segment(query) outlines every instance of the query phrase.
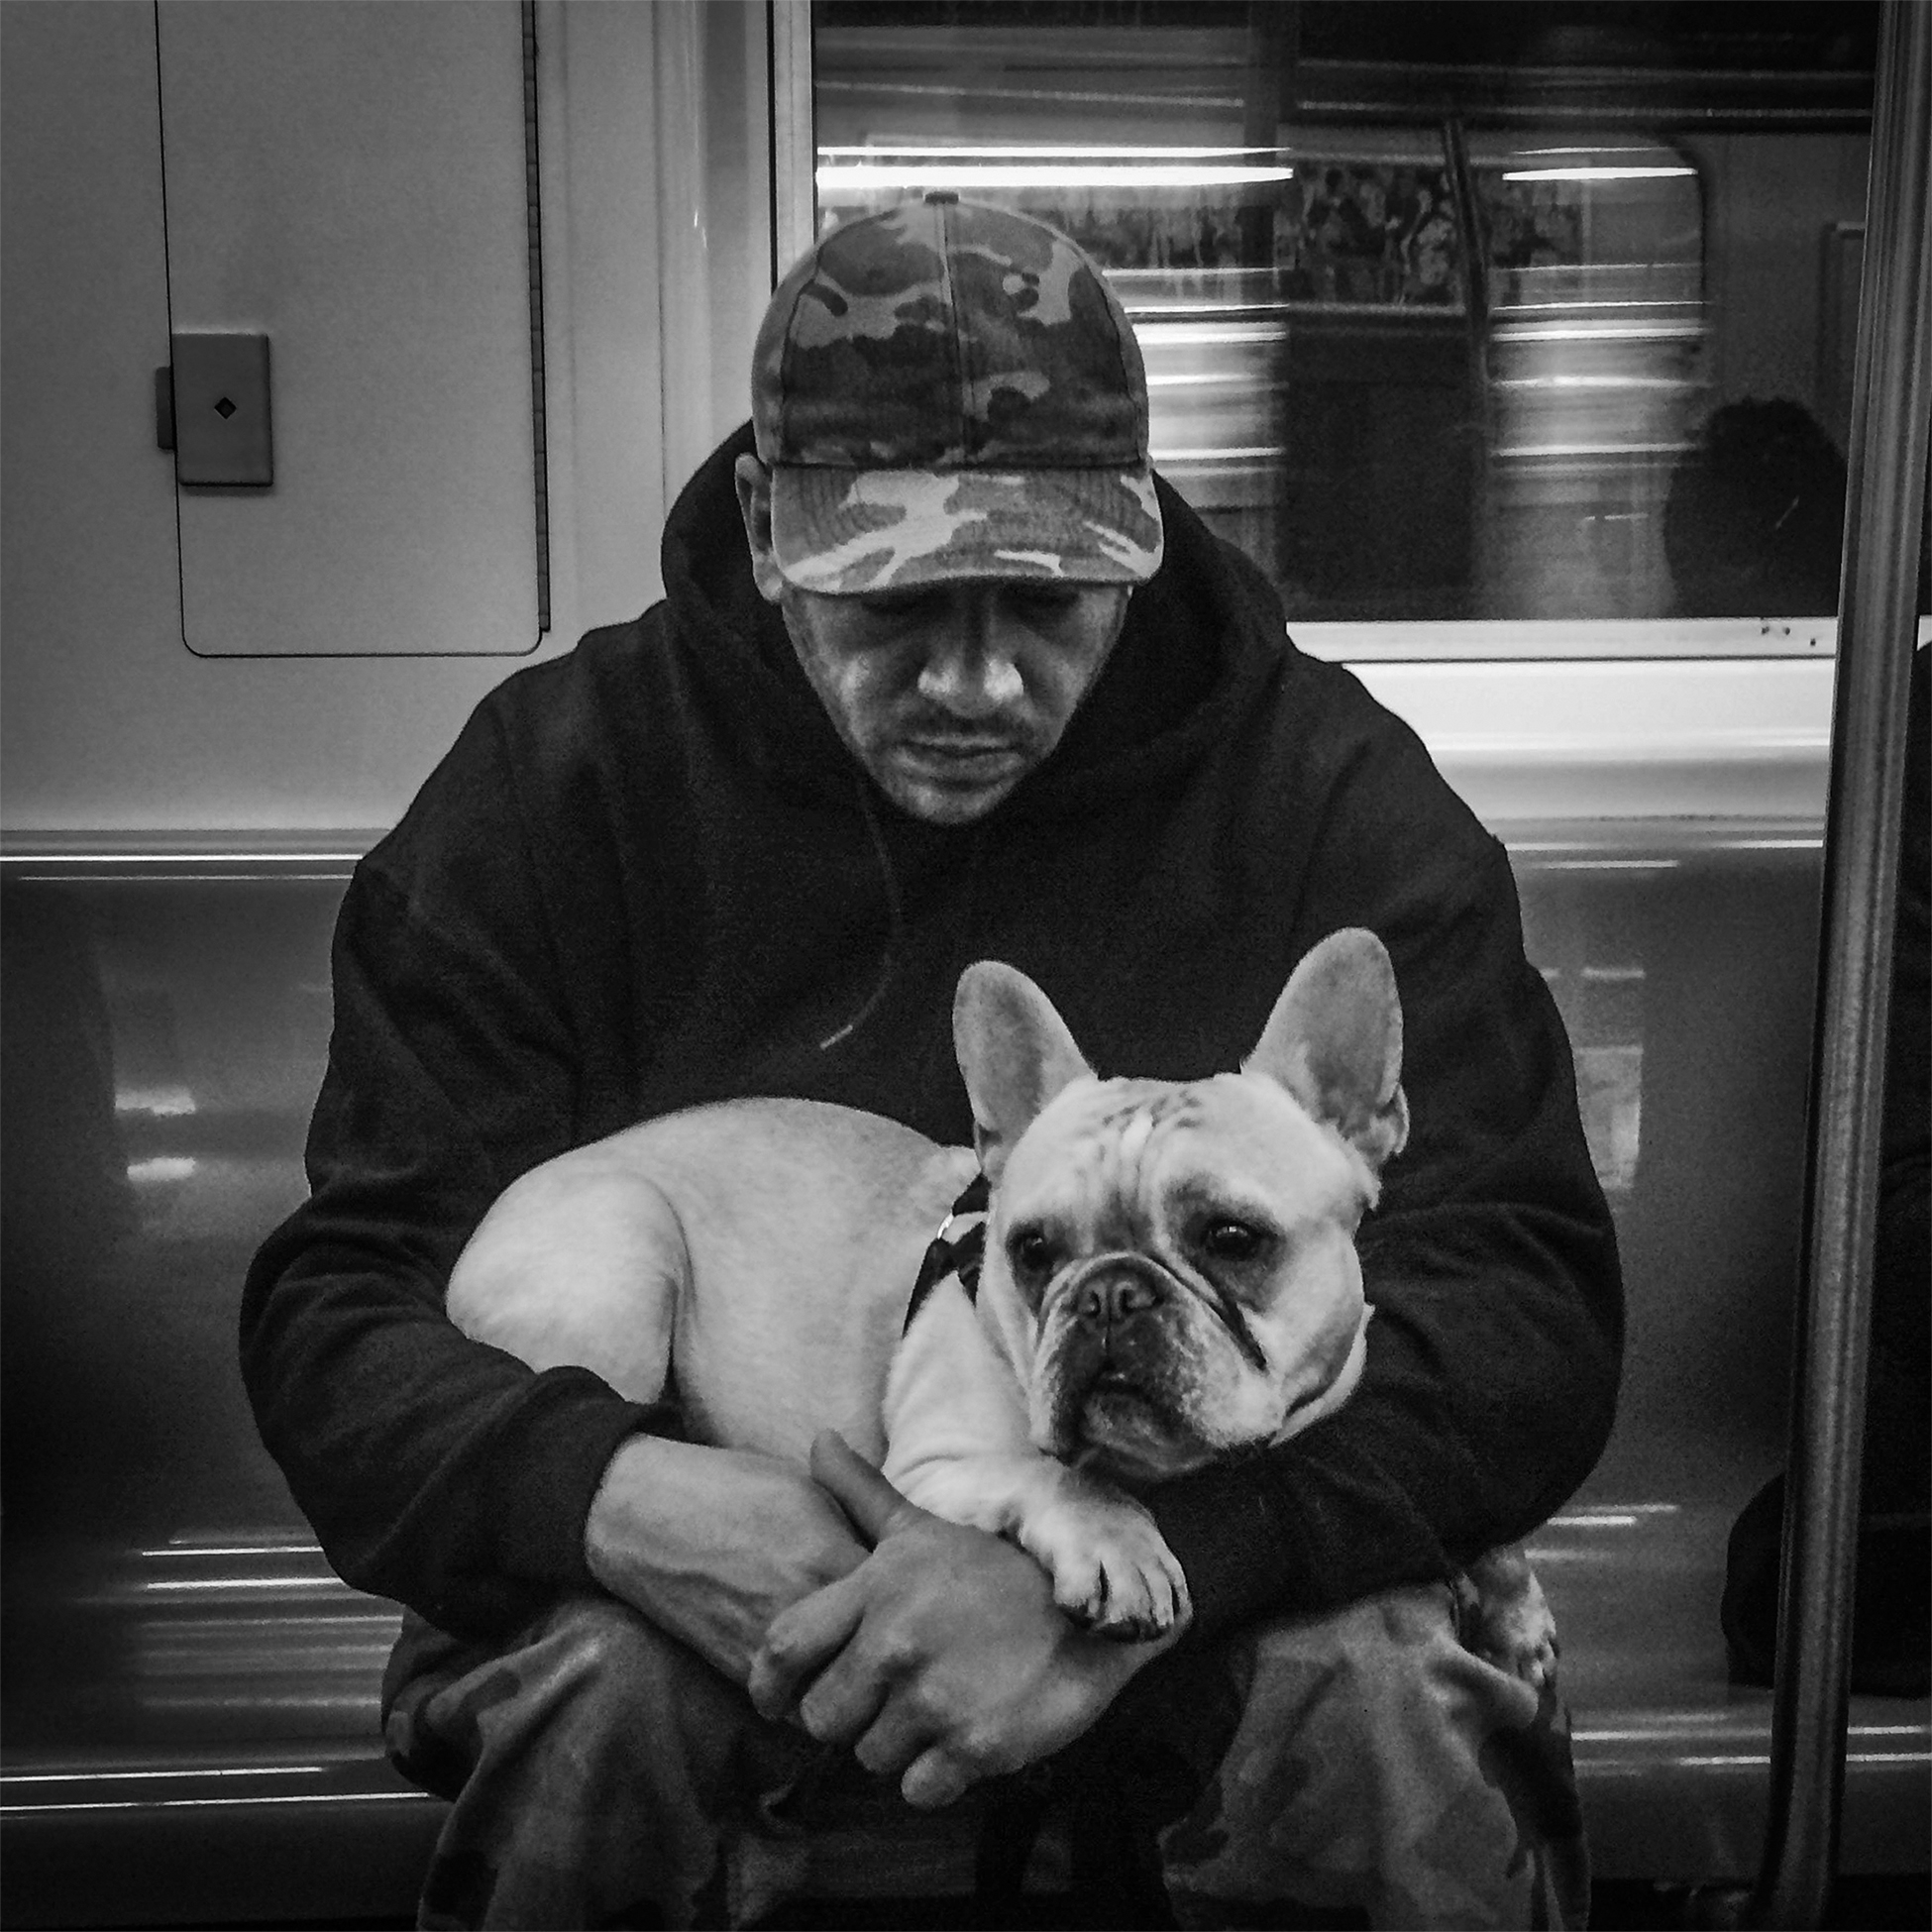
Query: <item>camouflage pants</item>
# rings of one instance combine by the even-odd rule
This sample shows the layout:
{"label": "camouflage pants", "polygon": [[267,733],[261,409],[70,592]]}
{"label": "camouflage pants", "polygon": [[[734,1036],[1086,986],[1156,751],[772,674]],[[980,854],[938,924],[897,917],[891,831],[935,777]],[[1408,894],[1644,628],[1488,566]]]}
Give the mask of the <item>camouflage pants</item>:
{"label": "camouflage pants", "polygon": [[[1458,1641],[1448,1587],[1391,1591],[1331,1617],[1259,1625],[1216,1646],[1185,1647],[1143,1671],[1090,1735],[1059,1758],[989,1793],[1011,1826],[1015,1794],[1071,1812],[1079,1881],[1081,1830],[1140,1850],[1179,1925],[1570,1926],[1585,1922],[1589,1882],[1564,1714],[1558,1701],[1476,1659]],[[422,1892],[420,1925],[561,1927],[751,1924],[806,1882],[808,1838],[830,1815],[884,1832],[932,1829],[848,1757],[755,1716],[743,1694],[683,1647],[611,1600],[563,1602],[501,1653],[482,1653],[409,1618],[383,1687],[387,1749],[405,1775],[454,1801]],[[1132,1862],[1129,1851],[1104,1853],[1101,1870]],[[987,1790],[964,1802],[987,1815]]]}

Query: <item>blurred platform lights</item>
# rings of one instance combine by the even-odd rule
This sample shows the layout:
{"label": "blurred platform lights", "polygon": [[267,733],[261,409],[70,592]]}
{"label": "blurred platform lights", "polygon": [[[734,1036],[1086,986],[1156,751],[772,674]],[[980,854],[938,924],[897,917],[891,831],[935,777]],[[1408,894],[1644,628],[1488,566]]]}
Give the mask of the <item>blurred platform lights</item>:
{"label": "blurred platform lights", "polygon": [[1475,145],[1469,158],[1484,221],[1484,385],[1488,411],[1489,480],[1479,572],[1490,615],[1532,617],[1557,608],[1574,617],[1642,617],[1667,614],[1674,595],[1663,546],[1663,509],[1702,409],[1704,336],[1702,204],[1696,171],[1680,155],[1658,148],[1504,147]]}

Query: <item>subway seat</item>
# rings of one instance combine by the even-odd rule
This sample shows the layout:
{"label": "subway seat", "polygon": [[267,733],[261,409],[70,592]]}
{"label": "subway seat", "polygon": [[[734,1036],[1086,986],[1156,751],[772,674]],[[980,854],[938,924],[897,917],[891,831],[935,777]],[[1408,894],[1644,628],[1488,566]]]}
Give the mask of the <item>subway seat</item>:
{"label": "subway seat", "polygon": [[[235,1319],[243,1271],[263,1234],[302,1197],[301,1143],[328,1038],[328,942],[347,858],[132,855],[115,864],[56,856],[9,868],[4,890],[5,1327],[4,1699],[0,1699],[0,1917],[48,1926],[407,1918],[444,1806],[396,1777],[379,1749],[376,1687],[399,1612],[335,1578],[256,1437],[235,1366]],[[1621,1224],[1631,1284],[1629,1366],[1616,1438],[1585,1491],[1530,1542],[1556,1616],[1595,1868],[1601,1878],[1745,1879],[1756,1872],[1766,1810],[1771,1696],[1728,1685],[1717,1613],[1729,1522],[1779,1460],[1802,1136],[1802,1055],[1815,912],[1815,852],[1650,872],[1540,862],[1529,840],[1517,858],[1530,945],[1569,1021],[1592,1145]],[[1860,1874],[1925,1871],[1932,1744],[1924,1700],[1853,1699],[1841,1865]],[[969,1802],[910,1839],[882,1840],[860,1812],[827,1817],[809,1845],[805,1885],[823,1896],[912,1898],[971,1886],[978,1806]],[[1027,1873],[1034,1889],[1065,1888],[1065,1835],[1049,1829]]]}

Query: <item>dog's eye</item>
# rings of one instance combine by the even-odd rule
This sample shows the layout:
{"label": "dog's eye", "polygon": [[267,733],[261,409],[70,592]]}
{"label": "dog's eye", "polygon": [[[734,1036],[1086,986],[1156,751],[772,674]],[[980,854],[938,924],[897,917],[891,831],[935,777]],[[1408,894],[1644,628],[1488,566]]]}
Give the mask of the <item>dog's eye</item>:
{"label": "dog's eye", "polygon": [[1241,1262],[1253,1259],[1261,1250],[1266,1237],[1262,1232],[1244,1223],[1229,1218],[1222,1218],[1210,1222],[1203,1231],[1200,1239],[1203,1250],[1213,1258],[1227,1262]]}
{"label": "dog's eye", "polygon": [[1015,1232],[1009,1240],[1008,1252],[1016,1274],[1023,1281],[1039,1282],[1052,1273],[1055,1262],[1055,1250],[1052,1242],[1045,1233],[1038,1229],[1022,1229]]}

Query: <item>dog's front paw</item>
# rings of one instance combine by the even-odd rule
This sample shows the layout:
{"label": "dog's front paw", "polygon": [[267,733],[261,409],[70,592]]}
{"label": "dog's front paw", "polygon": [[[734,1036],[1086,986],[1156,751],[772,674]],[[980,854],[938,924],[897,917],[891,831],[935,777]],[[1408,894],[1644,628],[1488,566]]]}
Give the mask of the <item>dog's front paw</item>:
{"label": "dog's front paw", "polygon": [[1505,1545],[1478,1557],[1458,1581],[1458,1621],[1465,1648],[1541,1692],[1556,1676],[1559,1648],[1554,1616],[1522,1547]]}
{"label": "dog's front paw", "polygon": [[1057,1605],[1082,1627],[1119,1641],[1146,1641],[1166,1635],[1190,1610],[1185,1577],[1148,1511],[1130,1498],[1095,1480],[1069,1471],[1049,1502],[1026,1514],[1019,1528],[1018,1541],[1051,1572]]}

